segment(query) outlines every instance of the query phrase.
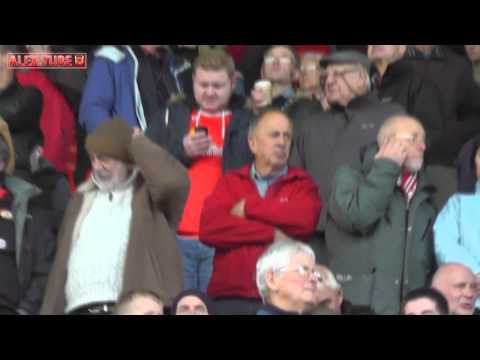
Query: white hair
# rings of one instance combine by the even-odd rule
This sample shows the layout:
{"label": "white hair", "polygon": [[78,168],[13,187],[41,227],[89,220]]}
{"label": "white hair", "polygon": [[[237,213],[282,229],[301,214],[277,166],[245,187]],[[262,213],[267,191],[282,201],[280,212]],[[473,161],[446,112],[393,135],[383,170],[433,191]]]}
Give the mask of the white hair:
{"label": "white hair", "polygon": [[266,276],[268,272],[278,272],[290,264],[292,257],[299,253],[304,253],[311,257],[312,257],[315,262],[315,255],[310,246],[299,242],[289,240],[275,243],[268,248],[258,260],[256,266],[256,281],[257,287],[264,303],[268,300],[269,291],[266,282]]}

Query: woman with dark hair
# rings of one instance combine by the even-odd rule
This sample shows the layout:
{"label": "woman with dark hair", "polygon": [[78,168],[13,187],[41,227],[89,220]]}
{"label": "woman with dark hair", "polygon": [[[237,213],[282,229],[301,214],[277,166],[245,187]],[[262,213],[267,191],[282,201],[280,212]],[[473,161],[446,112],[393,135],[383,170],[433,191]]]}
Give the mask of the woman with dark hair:
{"label": "woman with dark hair", "polygon": [[459,188],[469,189],[473,186],[464,183],[476,184],[472,194],[469,190],[465,193],[459,193],[451,197],[448,202],[439,215],[434,226],[435,242],[435,251],[438,264],[441,265],[447,263],[459,263],[469,267],[480,279],[480,221],[478,221],[478,216],[480,209],[480,137],[477,137],[465,146],[459,162],[462,166],[459,167],[459,173],[461,181],[465,184]]}

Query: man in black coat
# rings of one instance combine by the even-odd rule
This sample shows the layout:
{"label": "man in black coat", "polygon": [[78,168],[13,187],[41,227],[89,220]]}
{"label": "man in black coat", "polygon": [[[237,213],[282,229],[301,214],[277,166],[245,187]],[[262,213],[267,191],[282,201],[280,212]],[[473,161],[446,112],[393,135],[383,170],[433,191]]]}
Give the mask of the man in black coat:
{"label": "man in black coat", "polygon": [[444,132],[449,135],[442,140],[444,151],[442,155],[447,163],[452,167],[462,145],[480,131],[480,89],[474,82],[471,66],[468,61],[447,48],[439,45],[411,45],[407,48],[406,59],[418,73],[431,80],[439,89],[446,117],[446,123]]}
{"label": "man in black coat", "polygon": [[429,152],[434,153],[435,157],[426,160],[431,163],[427,170],[430,179],[437,188],[436,201],[437,207],[441,207],[458,188],[455,167],[455,162],[463,144],[480,132],[480,88],[474,81],[471,66],[466,59],[452,51],[448,47],[439,45],[409,45],[405,57],[419,75],[430,80],[439,90],[441,97],[442,107],[445,113],[445,124],[443,128],[443,134],[438,143],[437,149]]}
{"label": "man in black coat", "polygon": [[374,84],[378,91],[380,99],[384,102],[392,101],[403,106],[409,114],[420,120],[427,133],[427,149],[425,155],[425,163],[432,182],[437,189],[434,199],[438,209],[442,208],[449,197],[455,193],[457,188],[456,176],[453,166],[452,146],[447,145],[455,142],[455,133],[450,132],[449,121],[444,106],[442,95],[437,85],[425,75],[419,72],[412,63],[404,58],[408,45],[368,45],[368,55],[373,64],[372,76]]}

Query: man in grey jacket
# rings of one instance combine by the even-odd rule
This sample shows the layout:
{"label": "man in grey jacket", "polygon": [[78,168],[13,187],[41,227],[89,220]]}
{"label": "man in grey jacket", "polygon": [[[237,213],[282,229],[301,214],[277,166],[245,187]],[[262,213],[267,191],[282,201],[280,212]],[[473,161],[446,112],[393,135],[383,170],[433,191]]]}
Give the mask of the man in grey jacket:
{"label": "man in grey jacket", "polygon": [[[291,166],[304,168],[315,180],[320,190],[321,199],[329,199],[331,184],[336,169],[341,165],[359,166],[361,150],[375,142],[378,131],[383,122],[389,117],[396,114],[404,114],[405,110],[399,105],[391,103],[381,103],[376,92],[371,90],[370,69],[370,63],[367,57],[359,52],[351,51],[340,51],[322,59],[321,65],[326,68],[324,82],[324,89],[327,100],[332,108],[327,112],[320,113],[307,120],[297,129],[290,162]],[[325,207],[321,215],[316,238],[311,244],[315,251],[318,261],[323,264],[328,264],[325,250],[324,235],[326,216]]]}
{"label": "man in grey jacket", "polygon": [[380,130],[378,137],[378,145],[372,145],[362,156],[362,169],[355,169],[350,166],[341,166],[336,173],[328,210],[328,218],[326,226],[326,240],[330,261],[330,267],[343,287],[346,297],[355,304],[370,306],[376,314],[394,315],[399,313],[401,303],[409,292],[427,285],[434,269],[433,239],[432,226],[436,214],[431,197],[432,189],[422,169],[425,149],[425,131],[417,119],[405,116],[394,116],[386,121]]}

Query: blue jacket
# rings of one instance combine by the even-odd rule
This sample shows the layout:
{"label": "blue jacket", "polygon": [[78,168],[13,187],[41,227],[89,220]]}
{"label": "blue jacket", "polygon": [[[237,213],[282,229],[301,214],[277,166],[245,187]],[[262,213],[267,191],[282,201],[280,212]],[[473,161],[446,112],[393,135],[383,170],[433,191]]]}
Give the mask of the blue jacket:
{"label": "blue jacket", "polygon": [[453,262],[463,264],[471,269],[474,274],[480,274],[480,223],[479,219],[480,207],[480,181],[476,186],[476,194],[457,194],[451,197],[446,205],[439,215],[434,226],[435,244],[435,251],[437,260],[440,265]]}
{"label": "blue jacket", "polygon": [[133,52],[129,46],[116,47],[114,46],[104,46],[97,52],[88,76],[79,110],[79,122],[85,129],[89,133],[93,132],[98,126],[106,120],[114,116],[120,116],[126,120],[131,126],[146,128],[146,123],[141,102],[140,95],[136,80],[138,69],[138,62]]}
{"label": "blue jacket", "polygon": [[[132,48],[128,44],[119,46],[104,46],[97,51],[87,79],[79,111],[79,121],[88,134],[92,132],[102,123],[109,118],[116,116],[122,117],[133,127],[140,127],[143,131],[148,127],[138,83],[138,74],[139,62]],[[179,94],[183,94],[182,84],[180,84],[179,75],[190,67],[189,62],[183,65],[177,64],[171,59],[170,70],[176,81]]]}

